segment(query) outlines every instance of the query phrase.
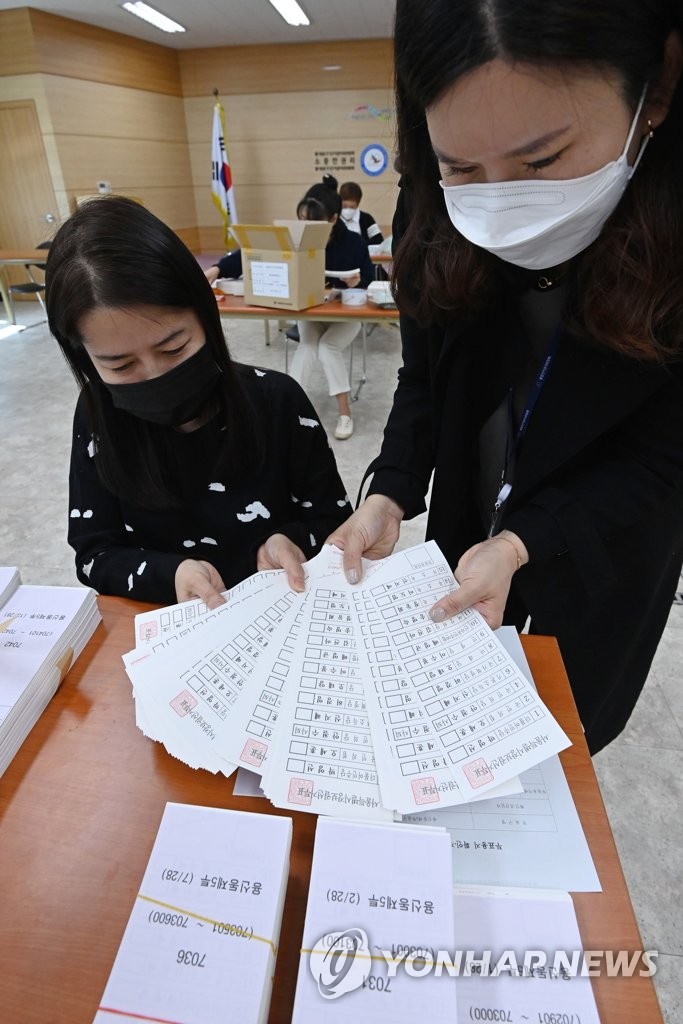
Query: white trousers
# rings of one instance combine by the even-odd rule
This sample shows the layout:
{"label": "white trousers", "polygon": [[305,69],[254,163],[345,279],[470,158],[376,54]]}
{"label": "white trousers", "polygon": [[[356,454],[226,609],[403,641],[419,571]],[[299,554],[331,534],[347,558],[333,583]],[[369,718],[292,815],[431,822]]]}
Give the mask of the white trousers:
{"label": "white trousers", "polygon": [[309,385],[311,376],[318,359],[326,376],[330,396],[350,392],[350,385],[348,371],[343,352],[350,345],[360,329],[360,324],[352,322],[327,323],[312,321],[298,321],[300,340],[292,360],[290,372],[293,378],[305,388]]}

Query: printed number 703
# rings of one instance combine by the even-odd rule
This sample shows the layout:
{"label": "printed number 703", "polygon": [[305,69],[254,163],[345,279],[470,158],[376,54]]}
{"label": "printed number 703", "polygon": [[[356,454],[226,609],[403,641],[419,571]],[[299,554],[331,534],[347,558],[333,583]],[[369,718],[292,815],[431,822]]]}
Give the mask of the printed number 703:
{"label": "printed number 703", "polygon": [[205,968],[205,954],[181,949],[177,954],[177,963],[179,964]]}

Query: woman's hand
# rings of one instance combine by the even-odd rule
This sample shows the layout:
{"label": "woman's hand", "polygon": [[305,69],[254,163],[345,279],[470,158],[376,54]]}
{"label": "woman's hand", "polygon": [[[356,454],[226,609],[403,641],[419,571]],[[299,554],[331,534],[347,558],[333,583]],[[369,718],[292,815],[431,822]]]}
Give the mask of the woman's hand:
{"label": "woman's hand", "polygon": [[283,534],[273,534],[257,551],[257,567],[258,571],[272,569],[286,569],[289,585],[296,592],[303,592],[305,588],[305,578],[302,563],[306,560],[303,551]]}
{"label": "woman's hand", "polygon": [[371,559],[379,559],[390,555],[399,537],[400,527],[404,512],[392,499],[382,495],[374,494],[368,497],[358,510],[327,539],[327,543],[334,545],[343,551],[343,569],[348,582],[352,584],[358,583],[362,576],[362,556]]}
{"label": "woman's hand", "polygon": [[210,284],[213,284],[218,278],[220,274],[219,268],[216,264],[206,269],[204,272],[205,275]]}
{"label": "woman's hand", "polygon": [[199,598],[203,600],[209,609],[214,609],[226,602],[221,593],[226,587],[220,575],[212,565],[205,561],[187,559],[180,563],[175,573],[175,587],[178,602]]}
{"label": "woman's hand", "polygon": [[528,562],[528,553],[524,544],[517,535],[509,531],[502,531],[498,535],[474,546],[464,553],[455,570],[455,576],[460,585],[459,589],[449,594],[434,605],[430,611],[430,617],[435,621],[442,621],[470,607],[478,611],[493,630],[501,625],[512,578],[517,569]]}
{"label": "woman's hand", "polygon": [[352,277],[343,279],[345,284],[346,284],[348,288],[353,288],[357,287],[361,280],[361,275],[357,274]]}

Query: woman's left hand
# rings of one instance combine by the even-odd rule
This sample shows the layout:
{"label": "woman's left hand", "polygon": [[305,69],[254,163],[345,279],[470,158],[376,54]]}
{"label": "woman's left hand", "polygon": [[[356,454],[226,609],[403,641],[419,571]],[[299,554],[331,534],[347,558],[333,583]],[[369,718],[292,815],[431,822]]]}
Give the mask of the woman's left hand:
{"label": "woman's left hand", "polygon": [[305,578],[302,564],[306,559],[302,551],[287,537],[283,534],[273,534],[257,551],[257,567],[258,571],[272,569],[286,569],[289,585],[295,592],[303,592],[305,588]]}
{"label": "woman's left hand", "polygon": [[460,585],[458,589],[440,600],[430,610],[430,617],[435,621],[442,621],[470,607],[478,611],[493,630],[501,625],[512,578],[517,569],[528,562],[528,553],[524,544],[517,535],[509,531],[503,531],[494,537],[475,545],[462,555],[454,574]]}

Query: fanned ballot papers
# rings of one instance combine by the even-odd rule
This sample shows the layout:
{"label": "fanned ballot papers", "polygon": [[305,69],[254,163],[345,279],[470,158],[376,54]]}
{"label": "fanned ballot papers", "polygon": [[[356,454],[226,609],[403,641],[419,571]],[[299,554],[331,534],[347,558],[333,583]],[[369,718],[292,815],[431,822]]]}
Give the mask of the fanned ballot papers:
{"label": "fanned ballot papers", "polygon": [[56,691],[71,665],[80,654],[100,621],[95,592],[85,587],[22,585],[19,571],[14,567],[0,567],[0,775],[4,772],[31,729]]}
{"label": "fanned ballot papers", "polygon": [[187,805],[167,803],[148,865],[93,1024],[108,1024],[115,1019],[123,1024],[136,1024],[140,1021],[196,1022],[221,1024],[230,1019],[245,1024],[264,1024],[268,1016],[273,975],[289,869],[292,822],[290,818]]}
{"label": "fanned ballot papers", "polygon": [[450,842],[445,830],[418,826],[354,822],[322,817],[318,819],[292,1024],[316,1024],[320,1021],[376,1024],[380,1021],[411,1024],[419,1020],[456,1022],[456,981],[445,973],[438,977],[433,970],[439,950],[452,951],[455,943]]}
{"label": "fanned ballot papers", "polygon": [[291,591],[284,572],[258,573],[228,594],[227,604],[211,612],[198,601],[149,613],[136,619],[136,650],[123,657],[135,692],[137,725],[151,738],[162,741],[169,752],[193,766],[230,775],[238,765],[260,775],[263,792],[276,806],[325,814],[390,820],[397,814],[442,808],[520,790],[517,776],[570,744],[527,678],[480,615],[472,608],[442,623],[433,623],[427,614],[432,604],[456,585],[447,562],[433,541],[366,564],[363,582],[352,588],[343,576],[340,552],[328,546],[306,566],[306,592]]}

